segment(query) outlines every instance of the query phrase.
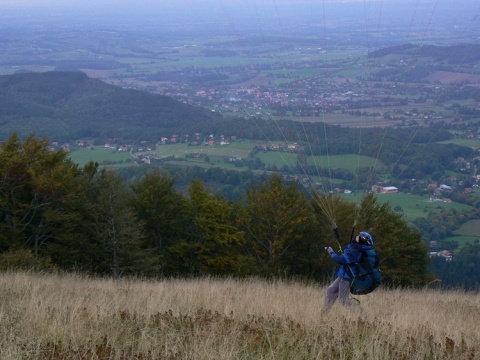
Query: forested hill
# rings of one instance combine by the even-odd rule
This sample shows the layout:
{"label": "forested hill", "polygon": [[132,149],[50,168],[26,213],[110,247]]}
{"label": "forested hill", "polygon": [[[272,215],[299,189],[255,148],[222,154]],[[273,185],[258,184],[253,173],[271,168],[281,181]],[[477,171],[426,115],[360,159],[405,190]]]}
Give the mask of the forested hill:
{"label": "forested hill", "polygon": [[190,106],[168,97],[136,90],[126,89],[111,85],[97,79],[90,78],[82,72],[47,72],[45,73],[28,73],[0,76],[0,138],[6,138],[14,131],[22,135],[28,135],[34,131],[37,135],[51,138],[70,139],[91,136],[134,138],[145,135],[160,136],[193,123],[207,122],[213,120],[216,115],[204,109]]}

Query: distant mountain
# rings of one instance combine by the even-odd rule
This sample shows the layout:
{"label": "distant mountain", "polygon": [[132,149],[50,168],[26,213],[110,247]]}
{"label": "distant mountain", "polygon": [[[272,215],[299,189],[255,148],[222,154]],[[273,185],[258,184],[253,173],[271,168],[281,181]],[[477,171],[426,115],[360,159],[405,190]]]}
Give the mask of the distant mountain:
{"label": "distant mountain", "polygon": [[164,136],[199,123],[207,123],[219,117],[204,109],[187,105],[168,97],[135,90],[125,89],[108,84],[100,80],[91,78],[81,72],[47,72],[45,73],[28,73],[0,76],[0,139],[3,139],[15,131],[22,135],[27,135],[34,132],[39,136],[46,136],[52,139],[73,139],[83,137],[119,137],[127,139],[134,139],[147,136]]}

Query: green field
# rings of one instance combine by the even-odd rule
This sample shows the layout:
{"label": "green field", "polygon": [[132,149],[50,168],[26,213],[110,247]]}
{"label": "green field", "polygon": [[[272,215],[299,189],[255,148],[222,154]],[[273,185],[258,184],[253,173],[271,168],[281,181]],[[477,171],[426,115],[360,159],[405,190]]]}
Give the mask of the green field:
{"label": "green field", "polygon": [[181,158],[185,158],[188,154],[195,153],[200,153],[198,154],[214,157],[230,157],[245,158],[249,157],[251,151],[254,145],[250,142],[247,146],[245,143],[232,143],[229,145],[201,146],[189,146],[186,144],[178,144],[158,146],[154,151],[150,151],[146,153],[158,155],[156,156],[165,157],[173,156]]}
{"label": "green field", "polygon": [[[343,169],[350,170],[354,173],[360,167],[373,167],[378,168],[384,165],[382,163],[374,158],[366,156],[350,155],[334,155],[330,156],[312,156],[308,157],[308,164],[313,167],[318,169],[322,168]],[[255,157],[265,163],[267,167],[272,166],[279,168],[283,166],[294,167],[298,165],[297,156],[295,153],[286,151],[268,151],[256,153]]]}
{"label": "green field", "polygon": [[[403,216],[408,221],[412,221],[418,218],[425,218],[431,212],[435,213],[438,212],[454,209],[458,211],[470,210],[473,208],[467,205],[456,203],[432,202],[429,195],[416,195],[400,193],[396,194],[377,194],[376,198],[379,204],[389,203],[392,209],[393,209]],[[362,191],[355,194],[341,195],[346,199],[360,204],[363,195]],[[463,232],[462,235],[466,235]]]}
{"label": "green field", "polygon": [[202,146],[189,146],[186,144],[177,144],[161,145],[157,146],[155,150],[143,152],[137,152],[132,155],[127,152],[120,152],[101,146],[94,146],[82,149],[73,150],[70,154],[70,158],[79,165],[83,165],[90,161],[94,161],[101,164],[106,163],[123,163],[128,160],[135,161],[135,157],[141,155],[155,155],[164,158],[173,156],[179,159],[186,159],[188,154],[197,153],[203,155],[201,159],[187,159],[194,162],[204,162],[204,155],[213,159],[222,160],[226,157],[249,158],[252,149],[260,143],[253,141],[239,141],[228,145]]}
{"label": "green field", "polygon": [[297,165],[297,158],[296,154],[290,152],[278,151],[268,151],[266,152],[259,152],[254,156],[264,163],[265,163],[267,167],[271,166],[275,166],[278,168],[283,167],[281,166],[296,167]]}
{"label": "green field", "polygon": [[458,244],[458,248],[456,249],[460,249],[463,247],[468,244],[473,244],[479,241],[480,240],[480,236],[450,236],[452,237],[447,237],[443,240],[448,241],[457,242]]}
{"label": "green field", "polygon": [[[223,146],[190,146],[183,144],[162,145],[151,151],[142,153],[135,153],[134,157],[140,154],[154,154],[163,158],[174,156],[175,160],[169,161],[169,163],[185,166],[197,165],[208,167],[215,166],[224,168],[241,170],[246,168],[238,168],[232,163],[228,163],[223,160],[227,157],[233,157],[246,159],[250,157],[251,152],[254,147],[261,144],[257,141],[239,141]],[[389,203],[393,209],[404,216],[407,221],[412,221],[417,218],[427,217],[430,212],[438,212],[453,209],[460,211],[473,209],[469,205],[455,203],[431,202],[428,195],[421,196],[401,193],[397,194],[377,194],[378,203]],[[131,165],[134,159],[129,152],[119,152],[100,146],[95,146],[70,152],[71,160],[82,166],[89,161],[95,161],[100,164],[118,167]],[[335,168],[348,169],[355,172],[358,167],[384,166],[371,157],[351,155],[336,155],[334,156],[318,156],[309,158],[309,163],[318,168]],[[283,166],[297,167],[297,158],[294,153],[277,151],[258,152],[255,156],[269,168],[275,165],[278,169]],[[464,242],[470,239],[471,243],[480,232],[480,220],[468,223],[458,230],[459,235],[469,237]],[[360,203],[363,194],[359,192],[355,194],[341,195],[350,201]],[[203,156],[199,158],[186,157],[193,153],[198,153]],[[319,181],[317,178],[311,181]]]}
{"label": "green field", "polygon": [[141,59],[125,57],[119,59],[119,62],[129,65],[133,63],[143,70],[146,68],[156,69],[158,71],[159,68],[168,68],[191,67],[193,66],[198,68],[229,67],[236,66],[248,68],[253,64],[275,63],[277,59],[267,59],[243,57],[213,57],[193,56],[181,54],[174,57],[165,57],[162,61],[152,63],[150,59],[145,58]]}
{"label": "green field", "polygon": [[319,168],[346,169],[356,172],[359,167],[370,167],[378,168],[384,165],[380,161],[372,157],[367,156],[351,155],[332,155],[328,156],[313,156],[308,158],[309,165]]}
{"label": "green field", "polygon": [[480,146],[480,139],[474,138],[469,139],[467,138],[453,138],[455,139],[446,140],[438,142],[440,144],[454,144],[464,146],[472,147],[476,147]]}
{"label": "green field", "polygon": [[480,238],[480,220],[472,220],[462,224],[462,226],[456,231],[455,232],[456,234],[468,237]]}
{"label": "green field", "polygon": [[129,152],[120,152],[107,148],[100,146],[93,146],[95,147],[90,147],[76,150],[69,153],[70,158],[76,163],[82,166],[91,161],[97,162],[101,164],[108,162],[125,162],[126,160],[133,159]]}
{"label": "green field", "polygon": [[472,207],[467,205],[456,203],[433,202],[429,201],[430,195],[422,195],[424,196],[405,194],[400,193],[398,194],[378,194],[377,197],[379,203],[390,203],[390,204],[394,210],[397,206],[402,209],[398,212],[403,214],[407,220],[411,221],[417,218],[426,217],[429,212],[439,212],[454,209],[458,211],[470,210]]}

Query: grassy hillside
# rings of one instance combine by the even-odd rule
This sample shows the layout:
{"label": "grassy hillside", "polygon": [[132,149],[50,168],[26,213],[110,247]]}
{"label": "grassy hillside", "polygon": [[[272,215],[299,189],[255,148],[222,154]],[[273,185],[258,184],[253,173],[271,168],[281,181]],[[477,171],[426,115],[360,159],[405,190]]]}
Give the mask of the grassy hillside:
{"label": "grassy hillside", "polygon": [[23,135],[35,132],[40,136],[47,136],[53,139],[74,139],[87,136],[94,137],[117,137],[133,139],[148,134],[155,136],[171,134],[172,128],[177,129],[187,124],[212,120],[213,116],[209,111],[187,105],[168,97],[135,90],[127,89],[107,84],[99,80],[90,78],[80,72],[47,72],[45,73],[28,73],[0,76],[0,137],[6,137],[15,131]]}
{"label": "grassy hillside", "polygon": [[429,212],[439,212],[452,209],[459,211],[467,211],[472,209],[472,207],[467,205],[453,202],[452,203],[438,202],[434,202],[430,201],[430,195],[415,195],[402,193],[400,194],[380,194],[376,197],[380,203],[390,203],[393,208],[399,207],[399,210],[409,221],[419,217],[427,217]]}
{"label": "grassy hillside", "polygon": [[71,159],[75,162],[82,166],[86,164],[90,161],[98,162],[99,164],[103,164],[107,163],[114,162],[118,163],[127,161],[133,158],[129,152],[121,152],[100,146],[94,146],[96,147],[91,147],[74,151],[70,155]]}
{"label": "grassy hillside", "polygon": [[474,293],[379,289],[372,294],[358,298],[365,311],[362,317],[336,304],[330,313],[326,314],[321,311],[325,290],[324,286],[257,280],[212,279],[147,281],[133,280],[92,279],[75,275],[37,275],[21,273],[6,273],[0,277],[2,292],[0,300],[2,326],[0,330],[0,357],[5,360],[26,358],[33,359],[276,359],[472,359],[480,357],[480,333],[476,330],[480,319],[480,298]]}
{"label": "grassy hillside", "polygon": [[456,232],[457,234],[467,236],[473,236],[478,237],[480,233],[479,231],[480,229],[480,220],[472,220],[463,224]]}

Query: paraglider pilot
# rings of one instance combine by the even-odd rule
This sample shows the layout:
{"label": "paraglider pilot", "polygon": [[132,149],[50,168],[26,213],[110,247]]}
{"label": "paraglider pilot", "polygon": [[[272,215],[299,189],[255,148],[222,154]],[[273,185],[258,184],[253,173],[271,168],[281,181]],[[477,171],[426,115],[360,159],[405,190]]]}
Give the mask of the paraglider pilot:
{"label": "paraglider pilot", "polygon": [[[361,262],[363,250],[371,249],[373,245],[373,237],[367,232],[360,232],[356,237],[352,238],[351,242],[347,245],[342,254],[337,254],[330,246],[325,248],[325,249],[333,260],[339,264],[335,272],[336,278],[329,286],[327,289],[324,306],[324,311],[329,311],[337,299],[338,299],[342,305],[349,307],[361,313],[360,305],[356,302],[350,299],[350,284],[354,277],[358,275],[359,271],[357,264]],[[338,237],[338,229],[334,228],[334,232]]]}

